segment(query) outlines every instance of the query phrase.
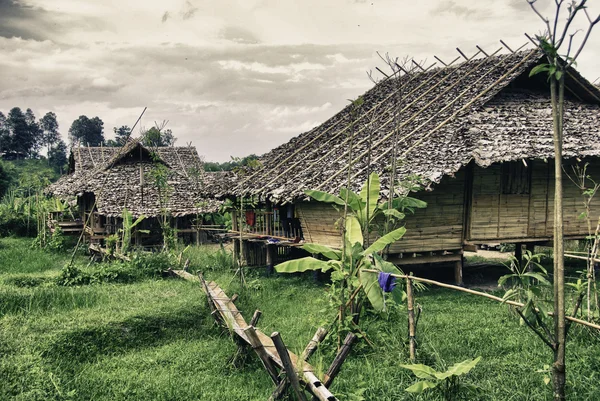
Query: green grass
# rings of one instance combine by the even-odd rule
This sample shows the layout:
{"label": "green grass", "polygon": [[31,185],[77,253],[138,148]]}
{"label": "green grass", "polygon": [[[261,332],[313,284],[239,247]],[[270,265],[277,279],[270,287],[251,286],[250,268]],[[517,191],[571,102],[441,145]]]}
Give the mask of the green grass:
{"label": "green grass", "polygon": [[[237,348],[229,333],[215,326],[198,284],[176,279],[146,279],[129,284],[99,284],[76,287],[59,287],[48,281],[28,286],[26,278],[50,278],[57,276],[67,257],[28,250],[29,240],[0,238],[0,400],[265,400],[274,388],[257,358],[251,354],[244,368],[234,368],[227,363]],[[484,357],[466,379],[481,388],[479,400],[545,400],[551,398],[551,390],[543,384],[543,374],[535,372],[551,362],[551,353],[531,331],[521,325],[505,306],[469,295],[445,290],[431,289],[416,296],[423,309],[418,329],[419,360],[441,369],[468,358]],[[186,251],[194,267],[202,268],[207,278],[218,282],[229,295],[240,294],[237,305],[248,321],[256,308],[264,312],[258,327],[268,334],[278,330],[291,351],[300,352],[318,327],[332,319],[325,294],[326,286],[313,282],[309,275],[262,278],[257,270],[248,274],[249,289],[242,290],[231,272],[218,269],[218,259],[213,250],[203,248]],[[414,382],[414,377],[399,365],[407,362],[405,311],[401,309],[382,319],[370,314],[363,319],[363,326],[375,349],[363,342],[358,343],[331,389],[341,399],[386,400],[424,400],[433,398],[413,397],[403,391]],[[600,392],[600,354],[598,338],[574,327],[567,351],[569,400],[594,400]],[[324,371],[333,357],[331,340],[310,361],[318,370]],[[11,261],[11,255],[20,255],[21,261]]]}

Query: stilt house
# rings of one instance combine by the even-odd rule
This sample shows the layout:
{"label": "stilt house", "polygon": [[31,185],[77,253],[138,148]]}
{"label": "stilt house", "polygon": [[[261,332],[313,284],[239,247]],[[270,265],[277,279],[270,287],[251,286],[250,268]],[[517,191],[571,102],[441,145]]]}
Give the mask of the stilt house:
{"label": "stilt house", "polygon": [[[72,149],[69,161],[69,173],[48,188],[45,193],[68,199],[76,198],[79,214],[76,220],[63,220],[54,215],[50,220],[67,232],[78,233],[83,229],[90,243],[101,243],[108,235],[117,233],[123,223],[123,213],[125,209],[132,214],[134,219],[142,215],[146,217],[137,228],[134,242],[141,246],[151,246],[159,244],[162,238],[158,217],[167,214],[171,227],[176,229],[179,236],[200,241],[205,215],[218,211],[221,202],[214,198],[224,187],[227,177],[221,174],[204,173],[202,162],[194,147],[167,147],[147,148],[135,139],[120,148],[94,147],[76,147]],[[157,166],[165,167],[158,171]]]}
{"label": "stilt house", "polygon": [[[350,105],[319,126],[290,140],[261,157],[262,168],[250,173],[234,189],[230,195],[258,198],[263,202],[262,219],[271,220],[257,229],[245,229],[253,235],[262,233],[271,234],[277,218],[274,208],[293,211],[305,241],[334,246],[341,246],[340,230],[335,223],[341,216],[329,205],[309,200],[303,193],[308,188],[337,194],[347,183],[349,146],[352,146],[351,186],[358,191],[370,172],[380,173],[384,195],[391,188],[390,172],[395,158],[397,180],[402,181],[416,175],[424,181],[423,190],[411,195],[427,202],[427,207],[406,218],[406,236],[391,247],[390,259],[399,264],[455,261],[456,281],[462,281],[462,252],[479,244],[495,243],[540,244],[551,240],[553,233],[554,170],[551,108],[547,78],[543,73],[529,77],[530,70],[546,60],[541,52],[535,49],[505,54],[485,54],[481,51],[467,61],[422,70],[385,79],[363,95],[364,103],[354,117]],[[570,166],[589,161],[588,173],[600,183],[600,91],[570,67],[565,76],[566,87],[564,151],[564,171],[573,175]],[[577,217],[584,211],[582,191],[564,176],[565,234],[567,238],[584,238],[588,233],[585,221]],[[600,209],[600,198],[596,197],[592,203],[593,221],[597,220]]]}

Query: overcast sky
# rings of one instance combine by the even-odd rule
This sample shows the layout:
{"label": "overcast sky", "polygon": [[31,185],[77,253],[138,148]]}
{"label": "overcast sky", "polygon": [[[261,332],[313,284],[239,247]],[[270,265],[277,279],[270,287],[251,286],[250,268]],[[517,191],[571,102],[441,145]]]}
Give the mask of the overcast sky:
{"label": "overcast sky", "polygon": [[[467,1],[461,0],[238,0],[0,0],[0,110],[6,114],[12,107],[31,108],[39,118],[49,111],[57,113],[61,132],[65,138],[72,121],[80,115],[98,116],[104,121],[106,137],[113,137],[112,127],[133,124],[145,106],[149,107],[140,125],[147,128],[167,119],[179,146],[191,142],[208,161],[222,161],[252,153],[261,154],[324,121],[372,85],[365,72],[384,65],[376,56],[377,51],[401,57],[410,56],[430,64],[435,54],[447,62],[457,56],[456,46],[471,56],[477,43],[490,53],[497,49],[501,38],[514,49],[527,42],[523,32],[537,33],[544,28],[524,0]],[[579,61],[578,69],[592,82],[600,76],[600,27],[597,27]],[[554,0],[538,0],[544,14],[550,14]],[[590,12],[600,13],[600,4],[592,0]]]}

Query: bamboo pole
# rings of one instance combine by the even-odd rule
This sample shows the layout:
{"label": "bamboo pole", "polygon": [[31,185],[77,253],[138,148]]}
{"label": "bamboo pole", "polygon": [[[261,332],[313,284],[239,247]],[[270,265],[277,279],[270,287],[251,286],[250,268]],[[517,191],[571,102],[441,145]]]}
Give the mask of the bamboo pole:
{"label": "bamboo pole", "polygon": [[[404,279],[409,279],[441,287],[464,292],[474,295],[480,296],[516,307],[522,307],[525,305],[516,301],[505,300],[500,297],[490,294],[465,288],[432,280],[408,275],[390,274],[394,277]],[[570,316],[566,316],[565,319],[577,323],[599,330],[600,330],[600,325],[592,323],[579,319]],[[362,272],[373,273],[379,273],[379,270],[369,269],[363,269]],[[553,312],[548,312],[548,316],[553,316]]]}
{"label": "bamboo pole", "polygon": [[408,320],[409,342],[409,353],[410,361],[414,363],[416,359],[416,326],[414,308],[414,304],[413,285],[411,279],[407,279],[406,282],[407,306],[408,312]]}
{"label": "bamboo pole", "polygon": [[281,361],[286,373],[287,379],[290,383],[300,401],[307,401],[305,394],[303,390],[300,385],[299,379],[289,355],[288,351],[279,333],[275,332],[271,334],[271,338],[276,348]]}
{"label": "bamboo pole", "polygon": [[279,376],[277,371],[270,360],[268,355],[265,350],[263,345],[257,335],[255,330],[253,326],[249,326],[243,330],[244,333],[250,341],[251,345],[261,360],[264,366],[272,380],[275,384],[279,384]]}
{"label": "bamboo pole", "polygon": [[324,377],[323,384],[325,387],[329,387],[339,372],[344,361],[350,352],[352,346],[354,342],[357,338],[354,333],[350,332],[347,335],[339,351]]}
{"label": "bamboo pole", "polygon": [[[328,332],[324,327],[319,327],[317,331],[304,350],[299,360],[299,362],[308,360],[316,350],[321,341],[325,338]],[[286,380],[282,380],[277,387],[268,400],[269,401],[274,401],[280,399],[285,393],[290,383]]]}

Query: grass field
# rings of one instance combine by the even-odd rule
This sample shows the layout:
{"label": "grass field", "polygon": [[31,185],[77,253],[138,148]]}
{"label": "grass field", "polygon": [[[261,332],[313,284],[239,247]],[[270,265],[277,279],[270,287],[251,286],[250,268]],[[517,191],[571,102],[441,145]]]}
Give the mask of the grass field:
{"label": "grass field", "polygon": [[[237,369],[227,364],[236,347],[228,333],[215,326],[198,284],[176,279],[143,279],[127,284],[98,284],[75,287],[61,287],[53,283],[67,257],[29,249],[29,240],[0,239],[0,400],[266,400],[273,387],[257,359],[251,354],[244,368]],[[535,372],[551,361],[550,351],[502,305],[468,295],[432,288],[416,295],[423,309],[418,329],[420,361],[441,369],[464,359],[482,356],[482,360],[466,379],[481,388],[474,400],[545,400],[551,398],[551,390],[543,382],[543,373]],[[259,326],[266,334],[278,330],[292,351],[301,351],[318,326],[332,320],[323,284],[315,283],[309,276],[261,277],[258,272],[250,273],[248,289],[242,290],[230,271],[208,270],[206,276],[220,284],[228,294],[239,293],[238,306],[248,320],[256,308],[264,311]],[[331,389],[342,400],[388,400],[435,399],[411,396],[403,391],[415,380],[400,364],[407,363],[405,311],[399,310],[384,318],[371,315],[364,318],[364,328],[375,348],[361,342],[356,346]],[[568,390],[570,400],[596,400],[600,392],[600,349],[597,336],[574,327],[567,350]],[[206,249],[192,251],[192,267],[210,268],[211,260]],[[333,357],[332,352],[318,351],[310,363],[324,371]]]}

